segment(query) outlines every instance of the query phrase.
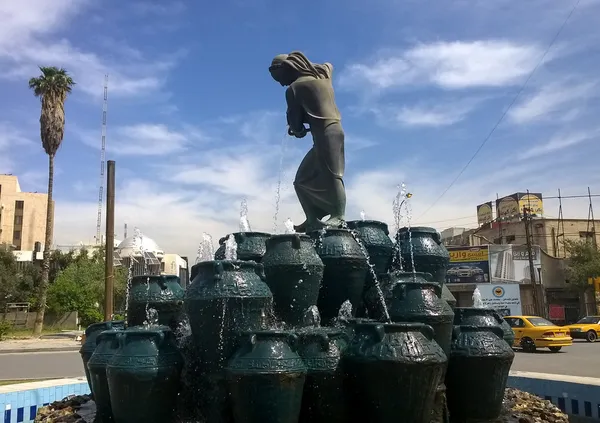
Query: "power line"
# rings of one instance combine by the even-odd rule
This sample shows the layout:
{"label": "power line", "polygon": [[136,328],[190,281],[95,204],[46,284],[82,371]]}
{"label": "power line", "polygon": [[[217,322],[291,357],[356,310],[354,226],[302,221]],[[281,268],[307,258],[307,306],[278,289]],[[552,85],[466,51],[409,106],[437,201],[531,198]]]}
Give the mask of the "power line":
{"label": "power line", "polygon": [[560,35],[578,6],[581,0],[577,0],[577,1],[553,38],[538,62],[514,97],[491,130],[477,149],[473,155],[459,173],[442,193],[425,211],[419,218],[420,219],[429,212],[450,189],[462,175],[489,140],[493,134],[522,93],[529,82],[537,70]]}

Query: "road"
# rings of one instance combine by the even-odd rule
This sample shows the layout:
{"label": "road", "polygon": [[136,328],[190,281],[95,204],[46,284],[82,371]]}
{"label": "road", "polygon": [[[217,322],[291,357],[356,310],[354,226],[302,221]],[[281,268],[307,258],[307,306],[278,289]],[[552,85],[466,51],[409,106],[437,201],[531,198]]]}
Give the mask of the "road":
{"label": "road", "polygon": [[0,380],[33,379],[76,377],[84,376],[83,366],[80,355],[77,351],[70,351],[66,352],[44,352],[22,353],[8,353],[0,354]]}
{"label": "road", "polygon": [[[579,376],[595,377],[600,378],[600,366],[598,366],[598,358],[600,354],[600,342],[592,344],[582,341],[574,341],[573,346],[563,348],[560,353],[552,353],[548,350],[539,350],[534,354],[516,351],[512,370]],[[67,352],[19,353],[0,354],[0,379],[25,379],[46,378],[79,377],[84,375],[83,368],[79,352]]]}
{"label": "road", "polygon": [[600,368],[598,358],[600,355],[600,342],[593,343],[589,343],[585,341],[575,340],[572,346],[564,347],[559,353],[553,353],[546,349],[540,349],[534,353],[526,353],[516,349],[515,358],[513,363],[512,370],[524,371],[575,376],[593,377],[600,378]]}

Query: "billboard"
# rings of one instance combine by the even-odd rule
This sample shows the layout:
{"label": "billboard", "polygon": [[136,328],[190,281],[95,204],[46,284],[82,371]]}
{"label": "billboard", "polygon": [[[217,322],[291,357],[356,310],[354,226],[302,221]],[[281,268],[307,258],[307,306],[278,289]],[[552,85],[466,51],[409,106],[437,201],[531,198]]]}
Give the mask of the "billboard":
{"label": "billboard", "polygon": [[513,315],[511,316],[522,315],[520,288],[518,284],[490,284],[476,285],[481,295],[484,307],[493,309],[497,311],[503,316]]}
{"label": "billboard", "polygon": [[[492,283],[512,282],[513,283],[531,283],[531,276],[529,259],[527,247],[523,245],[512,245],[489,245],[489,254],[490,279]],[[532,246],[532,256],[536,277],[536,282],[540,283],[541,274],[540,270],[541,266],[540,250],[538,246]]]}
{"label": "billboard", "polygon": [[541,193],[526,193],[520,192],[496,200],[496,215],[498,220],[502,222],[513,222],[521,220],[523,209],[525,207],[531,210],[531,214],[537,217],[543,216],[543,199]]}
{"label": "billboard", "polygon": [[496,200],[496,208],[497,218],[499,221],[506,222],[518,221],[520,219],[519,204],[518,198],[517,194],[513,194]]}
{"label": "billboard", "polygon": [[522,212],[524,207],[530,209],[530,213],[535,216],[539,217],[543,216],[543,201],[541,193],[517,193],[519,206],[519,211]]}
{"label": "billboard", "polygon": [[490,281],[489,268],[489,257],[488,246],[479,246],[475,247],[447,247],[451,258],[446,276],[446,283],[465,283],[469,284],[486,283]]}
{"label": "billboard", "polygon": [[477,206],[477,215],[478,225],[481,226],[485,224],[489,223],[493,221],[493,204],[491,201]]}

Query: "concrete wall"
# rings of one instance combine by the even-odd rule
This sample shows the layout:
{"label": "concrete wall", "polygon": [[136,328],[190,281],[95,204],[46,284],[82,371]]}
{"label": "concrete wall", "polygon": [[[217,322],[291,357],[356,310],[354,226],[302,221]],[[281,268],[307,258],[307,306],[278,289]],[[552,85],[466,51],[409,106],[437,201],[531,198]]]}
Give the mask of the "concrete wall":
{"label": "concrete wall", "polygon": [[[58,330],[67,329],[77,329],[78,325],[78,313],[75,311],[69,313],[57,315],[57,314],[46,312],[44,318],[44,327],[49,328],[53,328]],[[36,313],[32,312],[16,311],[18,312],[7,312],[0,315],[0,320],[6,320],[14,323],[15,328],[33,329]]]}
{"label": "concrete wall", "polygon": [[[0,175],[0,244],[4,243],[16,246],[18,250],[33,250],[35,242],[40,242],[44,244],[46,221],[47,193],[35,193],[21,192],[17,177],[12,175]],[[23,210],[16,210],[16,201],[24,201]],[[14,237],[16,230],[20,233],[16,240]]]}

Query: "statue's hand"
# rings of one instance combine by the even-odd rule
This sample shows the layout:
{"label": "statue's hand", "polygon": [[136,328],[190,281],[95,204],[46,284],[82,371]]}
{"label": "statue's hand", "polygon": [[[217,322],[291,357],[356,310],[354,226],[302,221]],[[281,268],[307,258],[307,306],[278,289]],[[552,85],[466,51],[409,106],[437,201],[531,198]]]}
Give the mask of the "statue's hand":
{"label": "statue's hand", "polygon": [[297,138],[302,138],[306,136],[306,135],[309,131],[304,127],[303,128],[300,132],[296,132],[294,131],[290,128],[288,128],[288,135],[293,136],[294,136]]}

